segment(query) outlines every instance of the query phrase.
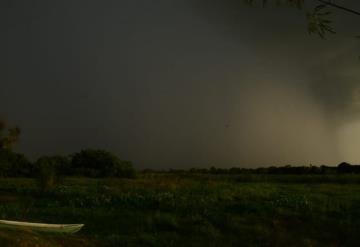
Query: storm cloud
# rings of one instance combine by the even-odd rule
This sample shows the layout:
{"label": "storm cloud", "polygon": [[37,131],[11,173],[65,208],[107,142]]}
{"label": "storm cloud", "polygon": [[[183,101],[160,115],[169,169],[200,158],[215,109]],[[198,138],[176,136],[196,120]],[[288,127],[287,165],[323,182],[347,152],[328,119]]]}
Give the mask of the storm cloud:
{"label": "storm cloud", "polygon": [[[10,121],[23,127],[23,137],[17,149],[35,158],[43,154],[68,153],[89,147],[109,149],[125,159],[130,159],[140,168],[185,168],[195,166],[261,166],[285,164],[336,164],[343,160],[360,161],[355,152],[357,125],[360,106],[359,71],[360,62],[356,59],[360,54],[359,41],[353,38],[360,20],[337,12],[334,18],[339,33],[325,41],[307,34],[304,12],[286,7],[249,7],[234,1],[200,1],[161,0],[153,2],[143,0],[105,1],[18,1],[1,2],[1,28],[4,33],[1,42],[1,71],[0,112]],[[344,1],[356,7],[356,1]]]}

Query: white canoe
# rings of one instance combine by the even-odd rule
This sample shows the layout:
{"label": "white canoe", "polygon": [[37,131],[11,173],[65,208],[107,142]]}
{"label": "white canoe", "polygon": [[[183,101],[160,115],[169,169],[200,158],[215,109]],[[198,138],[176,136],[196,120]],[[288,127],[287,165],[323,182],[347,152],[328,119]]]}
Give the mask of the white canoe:
{"label": "white canoe", "polygon": [[34,223],[26,222],[14,221],[0,220],[0,227],[4,228],[19,229],[26,229],[36,231],[46,232],[53,233],[75,233],[79,231],[84,225],[85,224],[54,224]]}

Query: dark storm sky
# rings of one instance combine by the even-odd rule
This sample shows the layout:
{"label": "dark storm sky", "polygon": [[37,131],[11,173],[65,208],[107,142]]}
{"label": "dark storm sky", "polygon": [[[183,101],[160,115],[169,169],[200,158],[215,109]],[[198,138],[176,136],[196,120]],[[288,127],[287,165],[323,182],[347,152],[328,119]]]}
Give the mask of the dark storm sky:
{"label": "dark storm sky", "polygon": [[[1,0],[0,79],[0,113],[10,122],[19,125],[24,130],[18,149],[34,159],[43,154],[67,154],[85,148],[103,148],[113,151],[122,158],[134,161],[137,167],[174,168],[197,166],[250,166],[288,164],[335,164],[341,161],[360,162],[357,150],[360,143],[360,62],[356,59],[360,53],[360,42],[352,37],[360,33],[360,18],[335,12],[334,20],[339,34],[325,41],[307,34],[304,12],[289,8],[251,8],[234,0],[216,1],[194,0],[77,0],[47,1]],[[340,1],[346,5],[360,10],[360,2],[354,1]]]}

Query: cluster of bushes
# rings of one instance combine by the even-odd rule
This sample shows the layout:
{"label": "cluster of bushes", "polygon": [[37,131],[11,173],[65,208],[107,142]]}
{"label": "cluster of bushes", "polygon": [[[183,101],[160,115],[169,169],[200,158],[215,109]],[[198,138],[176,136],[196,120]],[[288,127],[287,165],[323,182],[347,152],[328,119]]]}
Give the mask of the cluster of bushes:
{"label": "cluster of bushes", "polygon": [[131,161],[125,161],[121,160],[116,156],[109,152],[101,150],[84,150],[75,154],[71,158],[71,165],[68,171],[72,173],[67,175],[82,175],[90,177],[126,177],[131,178],[135,175],[133,167]]}
{"label": "cluster of bushes", "polygon": [[33,170],[34,168],[32,163],[22,154],[16,153],[5,149],[3,150],[0,149],[0,176],[3,177],[27,177],[33,174]]}
{"label": "cluster of bushes", "polygon": [[3,149],[4,150],[0,150],[0,177],[42,177],[45,173],[49,180],[57,181],[58,177],[67,176],[81,176],[98,178],[105,177],[112,177],[133,178],[135,175],[135,170],[131,162],[120,160],[116,155],[104,150],[99,150],[87,149],[71,155],[69,156],[45,156],[41,157],[35,162],[30,162],[24,155],[16,153],[12,151]]}

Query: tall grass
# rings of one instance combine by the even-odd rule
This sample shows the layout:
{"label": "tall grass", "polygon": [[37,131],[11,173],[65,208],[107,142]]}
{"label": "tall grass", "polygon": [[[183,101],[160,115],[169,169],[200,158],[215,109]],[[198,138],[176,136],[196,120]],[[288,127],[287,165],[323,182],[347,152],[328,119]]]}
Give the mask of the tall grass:
{"label": "tall grass", "polygon": [[[44,195],[37,193],[35,181],[30,180],[10,179],[0,181],[0,214],[3,218],[55,223],[85,223],[85,227],[79,236],[86,239],[88,243],[94,243],[98,246],[275,246],[356,246],[360,244],[358,237],[360,230],[360,187],[355,176],[348,176],[353,182],[343,183],[344,177],[331,177],[327,178],[313,177],[278,176],[274,177],[253,177],[247,181],[239,180],[239,176],[233,177],[226,176],[214,177],[204,176],[200,178],[168,175],[146,175],[135,180],[113,179],[89,179],[77,178],[65,179],[64,183]],[[32,203],[28,203],[28,198],[32,198]],[[294,180],[292,184],[290,178]]]}

